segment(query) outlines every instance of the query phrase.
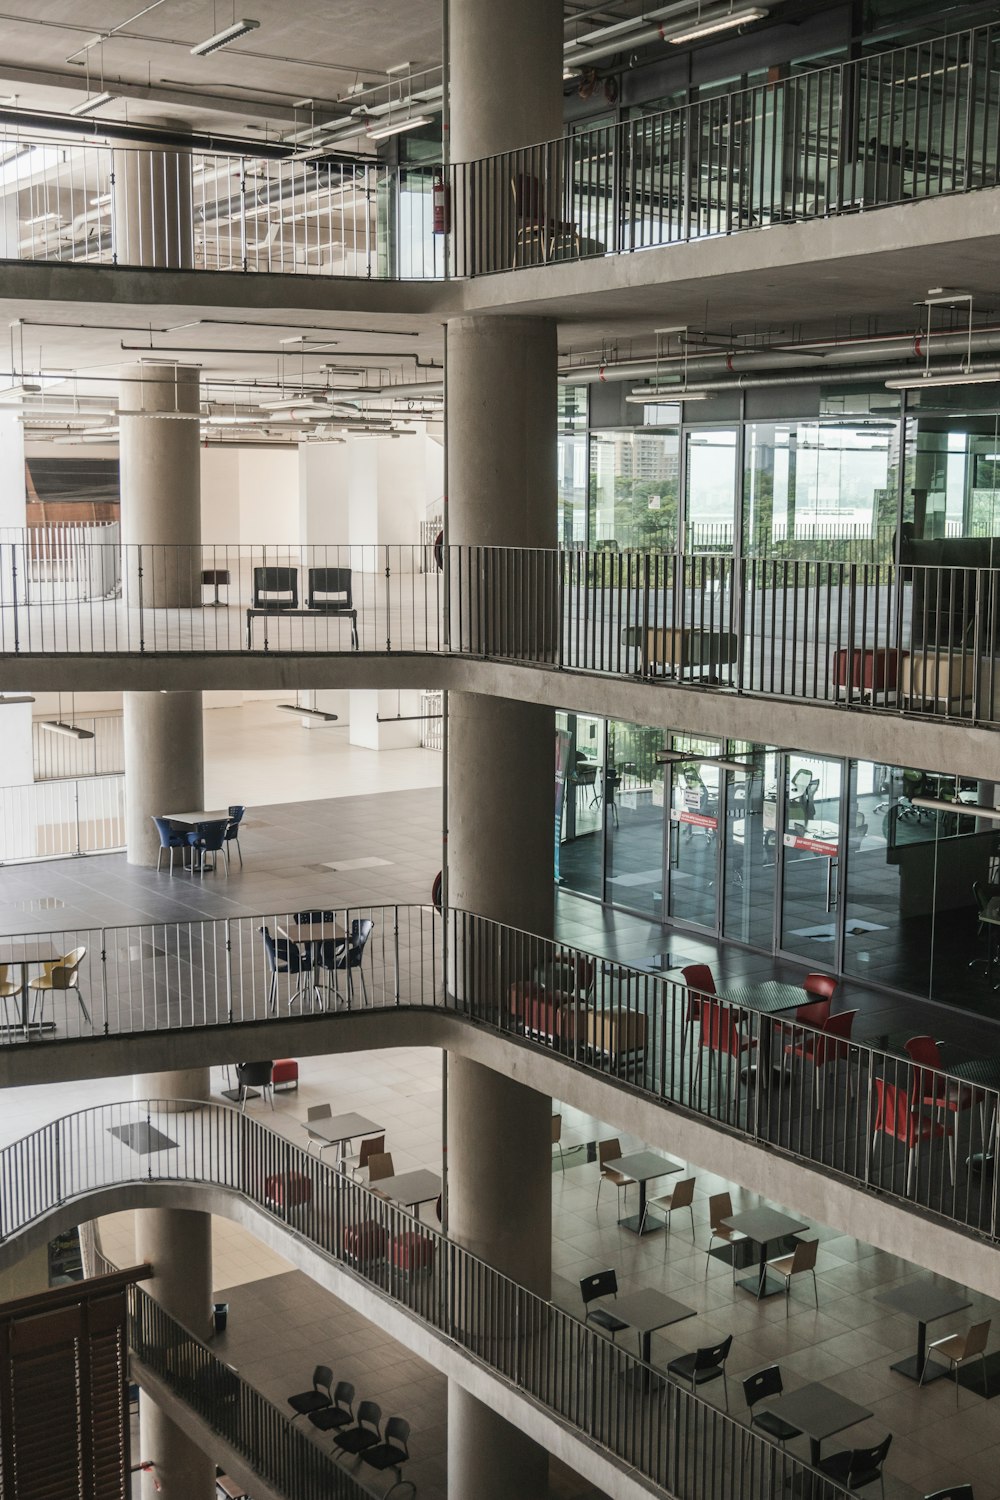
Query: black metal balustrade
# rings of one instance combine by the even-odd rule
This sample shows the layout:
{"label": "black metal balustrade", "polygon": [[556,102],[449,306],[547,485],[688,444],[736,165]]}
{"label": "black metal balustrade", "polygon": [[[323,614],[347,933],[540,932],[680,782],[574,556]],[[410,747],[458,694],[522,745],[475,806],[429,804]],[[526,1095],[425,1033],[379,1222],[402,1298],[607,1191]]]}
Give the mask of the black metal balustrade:
{"label": "black metal balustrade", "polygon": [[[17,996],[4,1002],[0,1046],[13,1049],[77,1039],[254,1024],[254,1051],[266,1053],[266,1022],[301,1017],[305,1027],[337,1012],[435,1008],[483,1025],[721,1129],[817,1167],[855,1186],[925,1210],[994,1242],[1000,1240],[996,1175],[991,1165],[1000,1108],[1000,1061],[992,1057],[943,1069],[916,1066],[887,1047],[888,1037],[855,1033],[814,1050],[821,1033],[795,1021],[794,1010],[764,1015],[738,995],[705,998],[664,977],[458,910],[441,916],[429,906],[341,908],[334,918],[347,935],[369,920],[375,923],[356,968],[320,943],[288,944],[279,935],[294,920],[289,914],[0,937],[0,958],[16,975],[44,956],[86,951],[79,961],[80,996],[69,990],[28,1005],[26,1026]],[[271,968],[261,929],[279,939],[278,974]]]}
{"label": "black metal balustrade", "polygon": [[453,273],[463,277],[646,249],[994,186],[998,183],[1000,76],[996,53],[997,27],[984,26],[823,68],[804,69],[785,78],[452,167],[451,184],[455,211]]}
{"label": "black metal balustrade", "polygon": [[[818,1500],[842,1500],[843,1490],[742,1423],[698,1398],[559,1307],[519,1286],[424,1222],[236,1110],[197,1102],[178,1112],[175,1101],[148,1100],[96,1107],[52,1122],[0,1152],[0,1241],[5,1241],[70,1201],[85,1215],[87,1195],[118,1186],[172,1182],[224,1188],[283,1222],[322,1253],[555,1415],[561,1422],[680,1500],[730,1500],[733,1495],[780,1494],[788,1484]],[[324,1455],[304,1438],[292,1444],[284,1417],[141,1293],[133,1316],[133,1346],[137,1355],[289,1495],[318,1496]],[[143,1158],[127,1144],[127,1132],[138,1127],[159,1130],[172,1143]]]}
{"label": "black metal balustrade", "polygon": [[162,1381],[270,1485],[291,1500],[370,1500],[372,1493],[278,1409],[139,1287],[129,1287],[128,1339],[132,1356]]}
{"label": "black metal balustrade", "polygon": [[[735,557],[728,553],[599,552],[459,546],[443,549],[439,568],[432,548],[419,546],[135,547],[121,548],[122,591],[109,597],[61,596],[53,584],[40,599],[30,577],[30,543],[0,543],[0,657],[99,655],[374,655],[473,656],[580,672],[627,676],[804,701],[829,702],[986,724],[1000,723],[1000,568]],[[203,583],[203,576],[228,578],[225,584]],[[209,595],[222,589],[221,608]]]}

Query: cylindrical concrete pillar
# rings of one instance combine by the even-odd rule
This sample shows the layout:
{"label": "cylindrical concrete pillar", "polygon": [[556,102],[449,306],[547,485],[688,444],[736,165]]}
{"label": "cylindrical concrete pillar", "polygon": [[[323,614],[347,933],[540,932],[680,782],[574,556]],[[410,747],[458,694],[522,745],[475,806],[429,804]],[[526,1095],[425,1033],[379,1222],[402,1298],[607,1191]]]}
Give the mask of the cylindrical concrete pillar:
{"label": "cylindrical concrete pillar", "polygon": [[[548,1097],[478,1063],[451,1056],[448,1073],[449,1236],[540,1297],[549,1298],[551,1288],[551,1102]],[[549,1494],[547,1453],[451,1380],[449,1384],[448,1437],[448,1492],[497,1500],[516,1495],[522,1500],[540,1500]],[[486,1305],[479,1310],[493,1337],[524,1337],[532,1318],[517,1319],[508,1300],[502,1306]]]}
{"label": "cylindrical concrete pillar", "polygon": [[[135,1211],[136,1259],[151,1263],[154,1275],[143,1288],[173,1317],[198,1338],[207,1339],[211,1330],[212,1298],[212,1260],[211,1215],[191,1210],[143,1209]],[[142,1500],[215,1500],[215,1463],[143,1392],[140,1398],[140,1458],[154,1467],[142,1477]],[[133,1092],[136,1099],[185,1100],[209,1097],[209,1070],[205,1068],[172,1073],[134,1076]]]}
{"label": "cylindrical concrete pillar", "polygon": [[201,600],[200,390],[198,369],[179,365],[142,362],[122,368],[119,400],[121,516],[126,601],[131,610],[199,607]]}
{"label": "cylindrical concrete pillar", "polygon": [[130,864],[155,866],[160,845],[152,817],[203,808],[204,787],[202,694],[196,691],[123,693],[127,859]]}
{"label": "cylindrical concrete pillar", "polygon": [[192,157],[189,151],[163,148],[157,145],[120,147],[113,152],[114,180],[112,192],[112,208],[115,262],[119,265],[182,269],[191,267],[194,262],[192,176]]}

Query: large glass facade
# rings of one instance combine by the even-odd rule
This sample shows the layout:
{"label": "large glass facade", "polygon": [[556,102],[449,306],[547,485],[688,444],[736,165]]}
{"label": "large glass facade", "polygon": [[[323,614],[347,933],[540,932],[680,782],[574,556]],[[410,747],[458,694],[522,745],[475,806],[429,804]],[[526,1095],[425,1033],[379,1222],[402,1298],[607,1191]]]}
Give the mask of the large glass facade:
{"label": "large glass facade", "polygon": [[600,548],[674,551],[678,544],[679,432],[642,430],[592,431],[590,443],[590,473],[591,545]]}
{"label": "large glass facade", "polygon": [[663,910],[664,766],[656,761],[666,739],[663,730],[611,720],[607,727],[607,756],[605,778],[605,812],[606,890],[613,904],[659,919]]}

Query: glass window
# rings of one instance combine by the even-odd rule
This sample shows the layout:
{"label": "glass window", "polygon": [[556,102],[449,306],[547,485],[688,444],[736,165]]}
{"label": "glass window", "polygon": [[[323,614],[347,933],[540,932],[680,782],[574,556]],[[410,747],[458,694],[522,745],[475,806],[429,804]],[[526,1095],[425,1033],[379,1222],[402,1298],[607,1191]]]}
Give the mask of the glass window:
{"label": "glass window", "polygon": [[770,951],[774,940],[774,907],[777,859],[777,752],[771,748],[734,741],[733,756],[748,763],[747,774],[727,773],[728,793],[726,801],[723,930],[725,937]]}
{"label": "glass window", "polygon": [[717,928],[718,904],[718,832],[722,775],[719,766],[701,758],[720,754],[720,742],[674,735],[672,749],[691,753],[691,759],[672,763],[669,767],[671,788],[669,842],[669,912],[672,917],[713,930]]}
{"label": "glass window", "polygon": [[607,756],[604,781],[607,899],[616,905],[658,918],[662,915],[663,889],[664,766],[655,759],[664,746],[665,736],[663,729],[610,720],[607,729]]}
{"label": "glass window", "polygon": [[559,842],[557,848],[557,880],[560,885],[583,894],[602,898],[602,823],[604,744],[604,720],[589,716],[559,712],[556,716],[557,750],[557,779],[556,788]]}
{"label": "glass window", "polygon": [[686,509],[685,546],[688,553],[727,553],[733,550],[736,485],[736,429],[698,429],[687,432],[686,463]]}
{"label": "glass window", "polygon": [[831,421],[748,424],[744,492],[744,547],[749,556],[879,562],[892,561],[897,510],[899,423],[891,418],[847,418]]}
{"label": "glass window", "polygon": [[827,968],[836,967],[836,915],[839,873],[840,817],[842,762],[791,751],[785,757],[785,811],[783,835],[783,867],[781,929],[781,948]]}
{"label": "glass window", "polygon": [[600,431],[592,433],[590,455],[591,545],[599,549],[676,550],[677,536],[679,458],[679,435],[677,431]]}
{"label": "glass window", "polygon": [[[952,562],[961,566],[996,566],[1000,544],[1000,417],[994,412],[932,410],[933,404],[948,405],[948,387],[919,393],[918,410],[908,418],[904,491],[904,561],[938,563]],[[976,539],[976,547],[940,546],[960,540]],[[995,392],[988,399],[995,405]]]}
{"label": "glass window", "polygon": [[585,386],[561,386],[559,391],[557,453],[558,538],[560,546],[567,549],[585,547],[587,540],[587,390]]}

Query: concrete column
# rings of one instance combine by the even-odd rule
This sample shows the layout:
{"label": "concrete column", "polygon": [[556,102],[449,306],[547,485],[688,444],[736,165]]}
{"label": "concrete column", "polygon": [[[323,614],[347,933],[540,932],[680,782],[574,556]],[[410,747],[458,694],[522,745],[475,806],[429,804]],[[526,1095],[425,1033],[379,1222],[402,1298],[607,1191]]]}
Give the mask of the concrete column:
{"label": "concrete column", "polygon": [[[462,1245],[538,1295],[549,1298],[551,1287],[551,1102],[548,1097],[478,1063],[453,1056],[449,1058],[448,1084],[449,1234]],[[548,1495],[548,1457],[545,1451],[452,1381],[449,1385],[448,1432],[448,1492],[476,1496],[481,1500],[541,1500]],[[483,1317],[494,1323],[491,1309],[483,1308]]]}
{"label": "concrete column", "polygon": [[204,778],[202,694],[196,690],[164,693],[123,693],[123,718],[125,765],[127,859],[130,864],[154,866],[160,841],[151,818],[167,813],[201,809],[203,805]]}
{"label": "concrete column", "polygon": [[192,198],[192,160],[190,152],[151,146],[136,146],[114,150],[113,222],[115,262],[121,265],[181,269],[194,265],[194,248]]}
{"label": "concrete column", "polygon": [[[150,1262],[155,1274],[143,1287],[168,1313],[199,1338],[207,1339],[211,1333],[212,1277],[211,1215],[190,1210],[142,1209],[135,1212],[136,1260]],[[142,1500],[215,1500],[215,1461],[174,1424],[144,1392],[140,1396],[140,1459],[153,1463],[153,1469],[142,1476]],[[209,1072],[208,1068],[153,1075],[136,1075],[133,1088],[135,1098],[184,1099],[209,1098]]]}
{"label": "concrete column", "polygon": [[174,364],[143,362],[121,368],[120,421],[121,534],[126,553],[123,571],[129,609],[193,608],[201,605],[201,516],[199,427],[199,370]]}

